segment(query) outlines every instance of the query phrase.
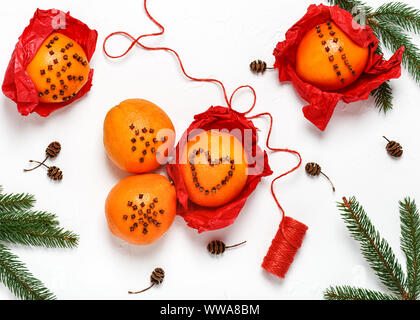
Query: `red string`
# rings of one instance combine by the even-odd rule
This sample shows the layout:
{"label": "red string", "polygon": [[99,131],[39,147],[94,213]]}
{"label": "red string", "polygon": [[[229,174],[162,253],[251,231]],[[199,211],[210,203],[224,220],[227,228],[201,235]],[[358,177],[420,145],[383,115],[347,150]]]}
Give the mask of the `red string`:
{"label": "red string", "polygon": [[267,149],[268,149],[275,152],[286,152],[294,154],[298,156],[299,161],[297,165],[290,170],[278,176],[274,179],[272,180],[271,185],[271,192],[274,199],[276,203],[280,209],[282,213],[282,218],[284,218],[285,213],[276,196],[274,190],[274,185],[275,181],[293,172],[299,168],[302,162],[302,160],[301,156],[297,151],[288,149],[278,148],[274,148],[269,145],[269,143],[271,135],[273,123],[273,118],[271,114],[271,113],[266,112],[264,113],[260,113],[256,115],[250,117],[246,117],[249,119],[253,119],[258,118],[265,115],[269,116],[270,120],[270,125],[266,141],[266,145]]}
{"label": "red string", "polygon": [[266,148],[277,153],[277,151],[291,153],[297,155],[299,160],[298,164],[290,170],[276,177],[271,183],[271,192],[274,199],[282,214],[282,219],[279,228],[263,261],[262,266],[265,270],[278,276],[284,278],[293,261],[298,249],[300,248],[308,227],[302,223],[289,217],[285,216],[285,213],[276,196],[274,190],[274,183],[279,179],[298,169],[302,162],[301,155],[296,151],[288,149],[274,148],[269,145],[273,123],[273,118],[271,113],[265,112],[247,118],[249,119],[253,119],[268,115],[270,119],[270,125],[266,141]]}
{"label": "red string", "polygon": [[253,103],[251,107],[246,111],[241,113],[242,115],[246,115],[247,114],[253,110],[256,104],[256,93],[253,87],[252,87],[248,85],[244,85],[235,89],[232,94],[228,104],[231,109],[231,107],[233,98],[236,93],[241,89],[245,88],[249,88],[253,94]]}
{"label": "red string", "polygon": [[[254,119],[266,115],[270,117],[270,126],[266,142],[266,147],[270,150],[276,152],[287,152],[297,155],[299,160],[298,164],[290,170],[276,177],[271,183],[271,192],[274,199],[282,214],[282,218],[279,229],[266,256],[262,265],[264,269],[283,278],[300,246],[307,227],[303,224],[289,217],[285,217],[285,213],[276,196],[274,190],[274,183],[279,179],[291,173],[299,168],[302,162],[301,156],[297,151],[286,149],[269,147],[269,142],[271,135],[273,123],[273,118],[271,114],[267,112],[255,115],[247,118]],[[106,56],[110,58],[121,58],[130,52],[136,44],[147,50],[159,50],[168,51],[174,54],[184,75],[191,80],[201,82],[213,82],[219,84],[222,89],[225,101],[229,109],[232,109],[232,102],[233,98],[238,91],[244,88],[250,89],[254,98],[251,107],[246,111],[239,114],[245,115],[252,111],[256,104],[256,92],[251,86],[247,85],[240,86],[234,90],[229,100],[225,88],[222,82],[216,79],[208,78],[197,78],[189,75],[186,71],[179,55],[175,50],[167,47],[150,47],[140,42],[142,38],[158,36],[163,34],[165,30],[163,26],[155,19],[150,14],[147,7],[147,0],[144,0],[144,10],[151,21],[160,28],[160,32],[144,34],[136,38],[126,32],[122,31],[113,32],[106,37],[103,43],[103,50]],[[122,54],[114,56],[109,54],[106,49],[106,42],[115,35],[122,35],[132,40],[131,44]]]}
{"label": "red string", "polygon": [[[153,33],[141,35],[136,38],[132,36],[126,32],[122,31],[113,32],[106,37],[103,43],[103,50],[106,56],[110,58],[120,58],[128,54],[131,50],[136,44],[147,50],[159,50],[168,51],[174,54],[176,57],[184,75],[191,80],[199,82],[214,82],[220,85],[224,94],[224,98],[230,110],[231,108],[231,102],[234,94],[240,89],[246,87],[251,89],[254,96],[254,102],[252,106],[248,112],[252,110],[256,103],[256,97],[255,90],[250,86],[239,86],[233,93],[229,100],[227,96],[226,90],[222,82],[216,79],[208,78],[197,78],[189,75],[186,71],[178,53],[173,49],[166,47],[150,47],[140,42],[140,39],[147,37],[159,36],[163,34],[165,30],[163,26],[155,19],[151,15],[148,10],[147,5],[147,0],[144,0],[144,9],[146,13],[150,20],[154,22],[161,30],[160,32]],[[106,49],[106,43],[110,37],[114,36],[116,35],[122,35],[130,38],[132,42],[125,52],[119,55],[115,56],[109,54]]]}

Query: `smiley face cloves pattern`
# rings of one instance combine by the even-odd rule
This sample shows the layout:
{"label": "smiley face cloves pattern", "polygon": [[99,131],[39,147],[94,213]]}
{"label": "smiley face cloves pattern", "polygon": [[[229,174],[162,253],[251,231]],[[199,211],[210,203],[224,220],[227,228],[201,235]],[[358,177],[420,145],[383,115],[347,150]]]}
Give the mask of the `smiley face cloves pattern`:
{"label": "smiley face cloves pattern", "polygon": [[138,199],[132,200],[127,201],[127,212],[122,217],[122,219],[130,222],[129,227],[130,232],[140,232],[145,235],[148,233],[148,228],[153,227],[159,228],[161,226],[161,222],[158,221],[159,215],[165,214],[165,210],[159,206],[159,201],[158,197],[147,197],[151,199],[148,202],[144,194],[139,194]]}
{"label": "smiley face cloves pattern", "polygon": [[144,162],[147,155],[150,154],[157,156],[159,156],[159,152],[157,152],[158,147],[168,140],[167,135],[159,139],[158,140],[156,130],[153,128],[145,128],[147,127],[140,128],[136,128],[135,124],[130,124],[129,129],[133,132],[133,136],[130,140],[132,144],[131,149],[132,152],[140,152],[139,160],[140,164]]}
{"label": "smiley face cloves pattern", "polygon": [[[41,69],[40,72],[41,76],[44,77],[48,88],[38,93],[39,98],[40,97],[51,95],[53,100],[64,102],[68,101],[74,98],[78,94],[75,92],[70,92],[68,86],[71,81],[85,81],[84,76],[71,73],[71,68],[74,63],[78,63],[87,68],[89,63],[76,53],[74,54],[64,54],[59,61],[58,55],[53,61],[53,64],[49,64],[46,69]],[[55,41],[59,40],[59,36],[55,34],[45,46],[49,49],[49,54],[53,57],[56,53],[52,47]],[[70,41],[64,46],[66,47],[60,49],[60,53],[67,53],[75,45]],[[54,75],[57,79],[57,83],[53,82],[50,75]]]}
{"label": "smiley face cloves pattern", "polygon": [[[227,184],[230,179],[234,174],[235,168],[235,161],[228,156],[217,159],[216,160],[212,159],[210,153],[201,148],[198,149],[194,149],[190,155],[189,153],[189,160],[190,168],[193,179],[195,186],[200,192],[204,192],[205,195],[216,194],[223,186]],[[208,189],[202,186],[199,179],[196,169],[194,159],[202,154],[203,154],[207,160],[208,164],[211,166],[223,164],[229,164],[230,166],[229,170],[226,176],[221,180],[219,184],[213,186]]]}
{"label": "smiley face cloves pattern", "polygon": [[[334,62],[337,56],[342,60],[344,64],[351,72],[353,76],[357,75],[356,71],[354,70],[347,57],[342,46],[339,46],[337,53],[331,54],[328,58],[331,63],[333,63],[332,67],[337,77],[339,77],[341,82],[345,84],[346,80],[343,76],[338,64]],[[326,52],[329,53],[331,49],[327,44],[327,42],[324,37],[324,33],[322,33],[321,26],[317,25],[315,28],[318,35],[322,39],[321,44],[323,45]],[[330,21],[327,21],[326,23],[328,30],[328,34],[333,43],[338,43],[339,39],[335,35],[336,32],[333,29],[333,27]]]}

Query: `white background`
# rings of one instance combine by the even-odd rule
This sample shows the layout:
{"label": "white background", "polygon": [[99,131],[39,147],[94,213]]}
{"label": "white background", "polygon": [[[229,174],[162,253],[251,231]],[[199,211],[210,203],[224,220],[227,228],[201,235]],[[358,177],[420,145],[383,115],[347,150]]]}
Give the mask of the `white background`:
{"label": "white background", "polygon": [[[148,99],[163,108],[173,121],[179,137],[192,120],[194,114],[202,112],[212,105],[224,105],[220,89],[216,85],[191,82],[183,76],[173,56],[164,52],[150,52],[137,48],[123,59],[110,61],[102,53],[102,41],[107,34],[122,29],[134,35],[158,30],[144,15],[142,0],[100,1],[66,1],[28,0],[2,2],[0,12],[1,47],[0,56],[0,75],[4,74],[16,41],[37,8],[69,10],[71,14],[99,32],[97,50],[90,64],[95,70],[92,89],[86,97],[46,118],[34,114],[22,118],[13,102],[1,95],[0,102],[0,182],[7,192],[28,192],[37,195],[36,208],[56,213],[63,226],[80,234],[81,242],[77,249],[51,249],[11,246],[32,272],[61,299],[214,299],[322,299],[322,291],[331,284],[351,284],[376,289],[384,289],[362,258],[357,242],[351,238],[336,208],[336,203],[344,195],[355,195],[404,265],[405,261],[399,247],[399,224],[398,201],[409,194],[420,202],[419,143],[420,89],[405,70],[399,80],[392,81],[394,92],[394,110],[385,115],[376,110],[372,99],[348,105],[339,104],[326,131],[322,133],[303,117],[301,108],[305,103],[289,83],[279,84],[276,72],[268,72],[262,77],[249,72],[249,62],[257,58],[273,63],[272,51],[289,27],[303,16],[312,1],[190,0],[149,0],[149,10],[166,28],[166,34],[159,39],[146,40],[148,44],[169,46],[178,50],[189,73],[201,77],[216,77],[224,82],[229,92],[241,84],[253,84],[258,96],[256,112],[270,111],[275,118],[272,145],[293,148],[301,152],[304,162],[317,161],[336,184],[337,191],[334,195],[329,184],[323,177],[312,179],[301,169],[277,183],[275,189],[286,213],[310,226],[303,244],[285,280],[265,273],[260,266],[280,222],[280,214],[268,190],[272,177],[265,178],[249,199],[234,225],[221,230],[199,234],[178,217],[164,238],[149,246],[129,245],[112,236],[108,230],[104,214],[104,201],[111,187],[126,176],[107,159],[102,143],[102,124],[108,109],[128,98]],[[48,180],[45,169],[23,174],[29,159],[43,159],[45,147],[53,140],[61,141],[63,148],[61,154],[52,163],[64,170],[64,180],[58,184]],[[248,239],[246,245],[217,258],[209,256],[205,247],[211,239],[223,239],[228,245]],[[141,289],[149,284],[150,273],[158,265],[166,270],[166,278],[162,285],[138,296],[128,296],[127,290]],[[276,174],[295,166],[296,159],[288,154],[272,154],[270,164]],[[381,135],[400,141],[404,148],[404,156],[398,160],[390,159],[385,150],[386,142]],[[111,53],[119,53],[130,44],[125,38],[114,38],[109,43]],[[234,101],[238,109],[246,110],[252,97],[244,91]],[[261,146],[267,132],[268,119],[254,120],[261,131]],[[0,299],[15,299],[7,289],[0,285]],[[377,7],[383,1],[368,0],[372,6]],[[416,0],[404,0],[415,7]]]}

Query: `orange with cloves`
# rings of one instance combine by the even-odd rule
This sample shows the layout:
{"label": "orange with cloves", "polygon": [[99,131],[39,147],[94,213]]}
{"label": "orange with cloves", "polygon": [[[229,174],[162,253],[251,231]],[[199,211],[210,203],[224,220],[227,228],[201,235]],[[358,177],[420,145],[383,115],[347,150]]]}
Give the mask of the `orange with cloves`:
{"label": "orange with cloves", "polygon": [[45,40],[28,66],[27,65],[26,71],[32,80],[36,88],[40,102],[51,103],[65,102],[70,100],[75,97],[81,88],[85,85],[88,80],[90,69],[89,63],[86,54],[83,49],[79,44],[63,34],[58,32],[54,32]]}
{"label": "orange with cloves", "polygon": [[188,194],[190,200],[202,206],[214,207],[224,205],[233,199],[241,192],[247,181],[248,166],[242,144],[234,135],[221,131],[210,130],[204,131],[196,136],[187,143],[181,154],[181,171]]}
{"label": "orange with cloves", "polygon": [[127,99],[111,109],[107,114],[104,123],[103,141],[108,157],[122,170],[132,173],[144,173],[158,168],[173,147],[174,143],[175,135],[174,127],[169,117],[161,108],[149,101],[140,99]]}
{"label": "orange with cloves", "polygon": [[156,241],[161,238],[172,225],[176,212],[176,193],[175,188],[171,182],[164,176],[157,174],[142,174],[128,177],[120,181],[110,192],[106,200],[105,207],[106,216],[109,228],[114,235],[132,244],[143,245],[149,244]]}
{"label": "orange with cloves", "polygon": [[328,21],[318,25],[306,33],[302,39],[297,50],[296,59],[296,72],[301,79],[327,91],[339,90],[349,85],[358,79],[363,72],[367,64],[369,53],[369,48],[364,48],[359,46],[355,43],[332,21]]}

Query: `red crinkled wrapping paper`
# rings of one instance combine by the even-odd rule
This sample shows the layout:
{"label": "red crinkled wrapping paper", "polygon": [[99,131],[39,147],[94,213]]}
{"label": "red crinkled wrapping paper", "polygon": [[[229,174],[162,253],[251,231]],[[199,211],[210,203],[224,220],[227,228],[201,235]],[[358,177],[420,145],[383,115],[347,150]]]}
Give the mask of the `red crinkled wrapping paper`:
{"label": "red crinkled wrapping paper", "polygon": [[[71,101],[56,103],[41,103],[38,99],[38,93],[30,77],[26,72],[26,68],[33,58],[44,41],[52,32],[57,31],[69,37],[78,43],[84,49],[89,62],[95,50],[97,39],[97,31],[90,29],[87,25],[72,17],[67,13],[54,9],[46,10],[37,9],[29,24],[25,29],[19,39],[11,58],[7,69],[2,87],[3,93],[17,104],[18,111],[25,116],[30,113],[35,112],[44,117],[48,116],[50,113],[71,103],[85,95],[90,89],[92,85],[93,69],[90,70],[88,81]],[[65,25],[60,24],[64,17]],[[59,28],[54,28],[54,26],[59,26]]]}
{"label": "red crinkled wrapping paper", "polygon": [[[332,115],[337,103],[341,100],[347,103],[368,99],[370,92],[378,87],[384,82],[393,78],[398,78],[401,74],[401,63],[404,47],[400,48],[388,61],[384,60],[382,55],[374,54],[378,45],[378,40],[369,26],[362,27],[355,22],[349,12],[336,6],[326,6],[322,5],[310,5],[305,16],[286,32],[286,40],[278,43],[274,51],[275,61],[274,67],[278,69],[280,82],[291,81],[302,98],[310,103],[303,107],[304,116],[321,130],[325,129]],[[296,74],[296,51],[303,36],[318,24],[326,21],[329,19],[333,21],[357,44],[362,47],[370,47],[370,53],[368,62],[364,72],[354,83],[338,91],[324,91],[315,86],[304,81]]]}
{"label": "red crinkled wrapping paper", "polygon": [[[168,164],[167,169],[169,175],[175,184],[179,204],[178,209],[178,214],[181,215],[190,227],[198,230],[199,233],[206,231],[214,230],[226,227],[232,224],[239,214],[247,199],[264,176],[270,176],[272,172],[269,166],[267,154],[258,147],[257,142],[258,138],[257,133],[257,128],[244,115],[229,108],[217,106],[215,107],[210,107],[206,112],[195,115],[194,120],[182,137],[176,148],[177,156],[186,143],[188,134],[195,129],[209,130],[212,129],[228,129],[226,130],[239,129],[243,133],[246,128],[252,130],[252,148],[244,148],[245,153],[250,156],[252,151],[255,158],[259,158],[264,157],[264,166],[258,175],[249,175],[246,185],[239,195],[233,200],[227,204],[216,208],[203,207],[189,201],[188,194],[179,168],[179,164]],[[262,162],[256,161],[257,164]]]}

